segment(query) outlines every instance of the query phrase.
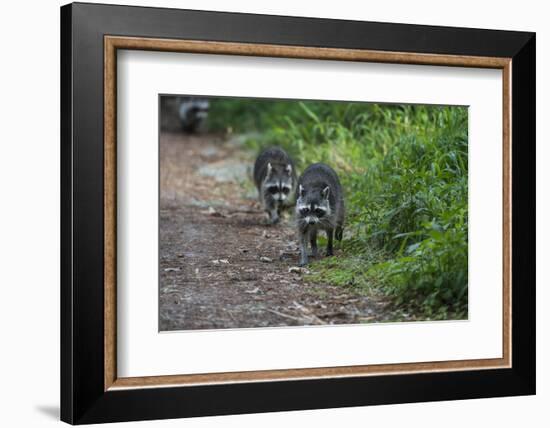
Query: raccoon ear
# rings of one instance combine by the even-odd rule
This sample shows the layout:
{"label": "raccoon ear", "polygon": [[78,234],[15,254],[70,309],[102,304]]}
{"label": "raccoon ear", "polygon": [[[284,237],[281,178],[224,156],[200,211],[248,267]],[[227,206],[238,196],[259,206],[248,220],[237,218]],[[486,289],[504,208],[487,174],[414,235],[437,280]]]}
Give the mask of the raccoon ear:
{"label": "raccoon ear", "polygon": [[270,177],[273,169],[271,163],[268,163],[267,166],[267,172],[266,177]]}
{"label": "raccoon ear", "polygon": [[326,187],[322,190],[322,194],[324,198],[328,200],[330,192],[330,187],[328,186]]}
{"label": "raccoon ear", "polygon": [[299,197],[303,197],[304,193],[304,189],[302,185],[300,183],[299,188],[298,192],[299,196]]}
{"label": "raccoon ear", "polygon": [[289,176],[291,175],[292,171],[292,165],[290,164],[288,164],[285,169]]}

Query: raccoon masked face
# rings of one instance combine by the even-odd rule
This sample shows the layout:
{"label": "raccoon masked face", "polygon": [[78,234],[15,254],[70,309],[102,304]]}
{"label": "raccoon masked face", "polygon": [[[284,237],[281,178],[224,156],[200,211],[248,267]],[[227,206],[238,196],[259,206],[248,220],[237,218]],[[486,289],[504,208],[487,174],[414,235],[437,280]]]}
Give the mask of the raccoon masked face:
{"label": "raccoon masked face", "polygon": [[263,184],[264,194],[274,200],[283,203],[291,196],[293,185],[292,168],[291,164],[284,166],[273,165],[269,162],[266,178]]}
{"label": "raccoon masked face", "polygon": [[308,191],[301,184],[298,189],[299,194],[296,206],[296,215],[298,220],[303,226],[314,225],[324,222],[331,212],[330,208],[329,199],[330,188],[328,186],[320,190],[313,189]]}

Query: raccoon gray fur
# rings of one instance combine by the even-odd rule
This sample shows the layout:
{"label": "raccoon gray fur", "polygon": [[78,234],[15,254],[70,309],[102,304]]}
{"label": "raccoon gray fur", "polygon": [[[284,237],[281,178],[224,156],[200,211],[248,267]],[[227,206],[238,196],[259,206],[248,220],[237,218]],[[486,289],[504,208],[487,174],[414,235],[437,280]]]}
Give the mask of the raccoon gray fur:
{"label": "raccoon gray fur", "polygon": [[342,239],[345,211],[343,190],[336,172],[328,165],[321,163],[317,163],[309,166],[302,174],[298,181],[297,200],[295,209],[300,248],[300,265],[303,266],[308,264],[307,243],[309,239],[311,246],[312,256],[317,257],[317,235],[319,230],[325,231],[327,235],[327,241],[326,256],[333,256],[333,238]]}
{"label": "raccoon gray fur", "polygon": [[296,175],[293,161],[285,151],[277,147],[272,147],[262,151],[256,159],[253,172],[255,184],[258,190],[260,201],[265,211],[268,213],[270,222],[274,224],[279,221],[282,209],[291,206],[296,186]]}

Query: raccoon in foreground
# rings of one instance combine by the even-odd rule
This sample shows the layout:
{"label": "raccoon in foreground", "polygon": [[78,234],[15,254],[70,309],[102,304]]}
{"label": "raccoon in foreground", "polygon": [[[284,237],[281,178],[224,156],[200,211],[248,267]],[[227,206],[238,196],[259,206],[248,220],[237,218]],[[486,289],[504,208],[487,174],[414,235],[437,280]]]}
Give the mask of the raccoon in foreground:
{"label": "raccoon in foreground", "polygon": [[270,222],[274,224],[278,222],[280,217],[281,211],[284,207],[291,205],[291,201],[296,185],[296,176],[293,162],[285,151],[276,147],[263,150],[256,159],[253,172],[255,184],[259,193],[259,198],[265,211],[268,213]]}
{"label": "raccoon in foreground", "polygon": [[333,236],[341,242],[342,236],[345,211],[342,187],[335,171],[328,165],[321,163],[316,163],[308,167],[298,180],[298,197],[295,208],[300,248],[300,265],[303,266],[308,264],[307,241],[311,243],[312,256],[317,257],[317,235],[319,230],[324,230],[327,235],[327,243],[326,256],[333,256]]}

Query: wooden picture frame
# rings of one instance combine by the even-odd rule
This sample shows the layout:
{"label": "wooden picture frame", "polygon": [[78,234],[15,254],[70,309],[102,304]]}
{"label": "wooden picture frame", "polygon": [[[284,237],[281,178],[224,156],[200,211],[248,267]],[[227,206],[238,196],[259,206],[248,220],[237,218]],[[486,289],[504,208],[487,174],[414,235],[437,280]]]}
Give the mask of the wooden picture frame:
{"label": "wooden picture frame", "polygon": [[[224,414],[513,395],[533,394],[535,390],[535,194],[535,35],[529,33],[360,22],[72,3],[61,8],[62,203],[61,384],[62,420],[74,424]],[[116,376],[116,51],[120,49],[295,58],[471,67],[501,69],[503,74],[503,293],[503,358],[415,363],[126,378]]]}

